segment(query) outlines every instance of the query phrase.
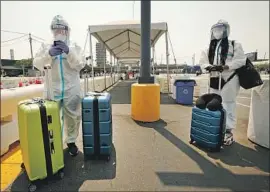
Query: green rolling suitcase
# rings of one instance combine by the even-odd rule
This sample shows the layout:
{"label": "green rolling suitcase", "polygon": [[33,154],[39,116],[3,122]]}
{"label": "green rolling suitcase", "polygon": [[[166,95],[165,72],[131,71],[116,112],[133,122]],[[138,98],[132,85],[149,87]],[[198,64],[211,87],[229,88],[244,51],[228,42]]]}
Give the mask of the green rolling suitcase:
{"label": "green rolling suitcase", "polygon": [[55,101],[47,99],[36,98],[34,99],[26,100],[19,102],[18,107],[18,117],[19,135],[23,161],[22,168],[25,169],[29,179],[30,180],[29,191],[35,191],[37,188],[37,182],[44,179],[49,179],[54,178],[57,176],[62,179],[64,176],[63,167],[64,169],[64,161],[63,146],[61,126],[60,116],[59,109],[59,103]]}

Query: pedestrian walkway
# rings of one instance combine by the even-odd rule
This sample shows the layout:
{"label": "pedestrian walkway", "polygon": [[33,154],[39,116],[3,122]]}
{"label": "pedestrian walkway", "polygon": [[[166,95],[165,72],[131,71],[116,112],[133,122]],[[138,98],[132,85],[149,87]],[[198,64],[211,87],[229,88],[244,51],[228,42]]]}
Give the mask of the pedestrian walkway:
{"label": "pedestrian walkway", "polygon": [[[109,91],[112,96],[112,104],[131,104],[131,86],[132,84],[137,82],[137,80],[126,80],[124,81],[120,81],[114,88]],[[175,101],[167,94],[161,94],[160,96],[161,104],[175,104]]]}
{"label": "pedestrian walkway", "polygon": [[[248,109],[239,106],[237,110],[238,116],[237,129],[235,133],[236,143],[229,147],[225,147],[220,153],[211,153],[189,144],[189,137],[191,114],[192,106],[183,106],[168,102],[160,105],[161,116],[159,122],[141,124],[131,119],[130,110],[130,85],[134,82],[130,81],[122,81],[110,90],[113,98],[112,102],[113,116],[113,140],[114,146],[112,156],[110,162],[96,161],[84,161],[83,153],[81,152],[76,157],[72,158],[65,152],[65,176],[63,180],[46,183],[37,191],[154,191],[269,191],[269,150],[260,147],[253,144],[247,140],[246,133],[248,118]],[[21,173],[8,188],[8,190],[15,191],[27,190],[27,178],[25,173]],[[78,144],[80,151],[82,151],[82,138],[81,131],[78,140]]]}

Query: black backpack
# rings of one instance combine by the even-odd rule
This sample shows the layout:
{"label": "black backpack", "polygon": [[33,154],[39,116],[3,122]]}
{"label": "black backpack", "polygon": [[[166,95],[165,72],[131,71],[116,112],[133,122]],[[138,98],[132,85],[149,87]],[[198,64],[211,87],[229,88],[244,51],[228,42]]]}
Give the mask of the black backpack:
{"label": "black backpack", "polygon": [[[263,84],[263,82],[258,71],[255,68],[251,61],[247,58],[246,60],[246,64],[240,68],[235,70],[235,71],[230,78],[230,79],[235,75],[237,74],[239,78],[239,82],[241,87],[245,89],[250,89],[254,87],[259,86]],[[234,50],[234,41],[232,41],[233,48]]]}

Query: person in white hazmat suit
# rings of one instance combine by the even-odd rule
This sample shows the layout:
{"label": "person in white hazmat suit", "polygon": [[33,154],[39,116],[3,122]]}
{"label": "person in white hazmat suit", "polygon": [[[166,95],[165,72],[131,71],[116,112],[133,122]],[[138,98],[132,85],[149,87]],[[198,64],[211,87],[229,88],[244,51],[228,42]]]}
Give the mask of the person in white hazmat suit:
{"label": "person in white hazmat suit", "polygon": [[[51,69],[52,83],[52,87],[53,91],[54,99],[60,101],[63,114],[64,127],[66,132],[66,138],[65,142],[67,143],[68,149],[71,156],[76,156],[78,153],[78,149],[75,143],[78,136],[79,128],[81,120],[81,97],[80,78],[79,74],[81,69],[84,67],[85,61],[80,47],[76,45],[71,45],[69,37],[70,35],[70,28],[68,24],[62,16],[58,15],[53,18],[51,25],[51,30],[54,38],[52,44],[48,45],[43,44],[40,51],[36,55],[33,62],[34,66],[41,71],[44,71],[44,66],[50,63],[52,70]],[[44,90],[44,94],[47,94],[47,90]]]}
{"label": "person in white hazmat suit", "polygon": [[230,81],[226,82],[230,77],[235,71],[237,69],[245,65],[246,61],[246,57],[240,43],[234,41],[234,46],[231,40],[227,40],[230,33],[230,27],[227,21],[220,20],[212,26],[211,31],[211,39],[209,48],[205,51],[202,52],[201,57],[199,62],[203,69],[210,70],[213,66],[222,70],[221,76],[225,83],[220,92],[217,86],[212,86],[215,84],[219,84],[212,81],[218,80],[218,73],[213,71],[211,72],[210,85],[210,92],[218,94],[222,96],[222,102],[223,106],[226,111],[226,131],[224,141],[224,145],[230,145],[234,142],[232,130],[236,128],[236,98],[239,92],[240,88],[239,79],[236,74]]}

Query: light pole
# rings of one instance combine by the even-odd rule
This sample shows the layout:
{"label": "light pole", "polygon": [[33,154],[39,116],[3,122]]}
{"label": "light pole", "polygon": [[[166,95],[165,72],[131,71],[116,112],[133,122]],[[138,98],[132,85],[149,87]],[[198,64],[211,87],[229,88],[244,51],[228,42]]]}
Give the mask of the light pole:
{"label": "light pole", "polygon": [[151,55],[150,36],[151,28],[151,1],[149,0],[145,0],[141,1],[141,57],[140,76],[138,82],[140,84],[145,84],[154,83],[154,77],[151,77],[150,74],[151,63],[150,59]]}

